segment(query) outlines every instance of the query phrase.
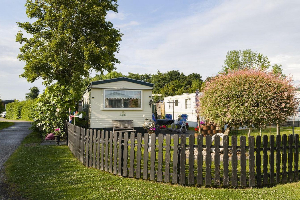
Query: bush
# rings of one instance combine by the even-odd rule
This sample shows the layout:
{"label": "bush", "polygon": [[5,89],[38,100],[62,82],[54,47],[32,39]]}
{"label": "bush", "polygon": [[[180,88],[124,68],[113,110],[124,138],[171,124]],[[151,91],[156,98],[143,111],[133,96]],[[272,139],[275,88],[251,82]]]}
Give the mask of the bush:
{"label": "bush", "polygon": [[10,103],[6,105],[6,118],[9,119],[20,119],[21,117],[21,111],[23,104],[23,103],[17,100],[14,102]]}
{"label": "bush", "polygon": [[34,118],[34,113],[36,105],[36,100],[28,100],[24,101],[21,111],[21,119],[26,120],[33,120]]}
{"label": "bush", "polygon": [[210,120],[216,122],[221,125],[228,124],[229,127],[238,126],[243,126],[261,128],[268,124],[282,124],[288,117],[293,115],[296,110],[298,103],[295,98],[295,89],[292,85],[291,80],[285,77],[276,76],[275,74],[254,69],[244,69],[242,70],[232,71],[227,74],[220,74],[207,82],[200,99],[200,104],[199,108],[200,115],[205,117]]}
{"label": "bush", "polygon": [[10,103],[6,105],[6,118],[9,119],[16,119],[29,120],[33,120],[34,112],[35,112],[34,109],[36,104],[36,100],[17,101],[17,100],[14,102]]}

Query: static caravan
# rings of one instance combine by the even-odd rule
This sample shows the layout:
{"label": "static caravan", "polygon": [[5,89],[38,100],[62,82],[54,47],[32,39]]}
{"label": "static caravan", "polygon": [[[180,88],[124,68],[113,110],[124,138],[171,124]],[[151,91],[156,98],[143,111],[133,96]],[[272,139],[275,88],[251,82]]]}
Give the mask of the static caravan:
{"label": "static caravan", "polygon": [[169,96],[164,98],[164,102],[165,114],[172,114],[173,117],[174,115],[174,120],[177,120],[179,115],[180,117],[183,113],[188,115],[187,123],[188,121],[189,126],[193,127],[197,127],[197,119],[196,106],[196,102],[195,97],[196,99],[196,93],[185,93],[181,95]]}
{"label": "static caravan", "polygon": [[89,128],[100,128],[109,129],[114,127],[116,122],[131,122],[130,126],[137,127],[142,127],[146,118],[151,120],[152,112],[152,94],[153,84],[137,80],[121,77],[123,78],[117,78],[111,79],[92,82],[89,86],[83,97],[83,108],[88,114],[88,120]]}
{"label": "static caravan", "polygon": [[[297,110],[297,111],[294,116],[289,117],[287,121],[293,122],[292,121],[298,122],[297,123],[298,125],[296,126],[300,126],[300,105],[299,103]],[[298,99],[296,100],[300,102],[300,91],[296,91],[295,94],[295,98]]]}

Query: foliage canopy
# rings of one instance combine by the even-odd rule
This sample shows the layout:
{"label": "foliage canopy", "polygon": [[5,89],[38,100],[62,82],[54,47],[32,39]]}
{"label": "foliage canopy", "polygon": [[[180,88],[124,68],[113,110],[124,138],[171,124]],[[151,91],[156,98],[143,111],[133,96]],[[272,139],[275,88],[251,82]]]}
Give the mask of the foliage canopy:
{"label": "foliage canopy", "polygon": [[34,86],[35,87],[30,88],[30,92],[28,93],[26,93],[26,97],[27,101],[29,99],[36,99],[37,98],[39,94],[39,90],[38,87]]}
{"label": "foliage canopy", "polygon": [[[68,107],[74,108],[75,104],[81,97],[83,88],[85,88],[86,80],[92,71],[111,71],[115,69],[114,65],[120,62],[115,57],[115,52],[118,52],[122,34],[118,30],[114,28],[112,23],[106,20],[106,16],[109,11],[117,12],[117,6],[116,1],[106,0],[84,0],[62,1],[44,0],[40,1],[32,0],[27,0],[26,7],[26,11],[28,18],[36,21],[32,22],[19,22],[18,26],[28,34],[24,35],[21,31],[17,34],[16,41],[22,44],[18,57],[20,61],[25,61],[24,73],[20,75],[31,83],[40,78],[44,80],[43,84],[49,87],[38,101],[38,105],[39,113],[45,116],[45,118],[37,118],[36,124],[45,125],[50,125],[56,127],[60,127],[68,114]],[[52,121],[55,116],[56,120]],[[49,108],[50,104],[53,108]]]}
{"label": "foliage canopy", "polygon": [[260,53],[253,52],[251,49],[247,49],[242,51],[240,50],[234,50],[227,52],[226,58],[224,62],[223,70],[221,71],[224,73],[228,73],[230,69],[231,70],[248,69],[252,68],[253,69],[257,69],[264,70],[269,68],[270,66],[270,62],[268,58],[269,57],[264,56]]}
{"label": "foliage canopy", "polygon": [[181,72],[174,70],[163,73],[159,71],[155,74],[143,74],[133,73],[129,72],[128,75],[123,75],[122,73],[114,71],[106,74],[97,75],[90,80],[93,81],[102,80],[121,77],[125,77],[152,83],[154,84],[153,93],[156,94],[162,94],[162,96],[168,96],[179,95],[183,93],[194,93],[197,89],[201,89],[203,82],[202,78],[200,74],[194,73],[186,75]]}
{"label": "foliage canopy", "polygon": [[227,74],[220,74],[207,82],[200,99],[200,104],[199,108],[200,114],[208,119],[223,125],[227,123],[229,127],[237,126],[262,127],[268,124],[281,124],[286,121],[286,119],[294,114],[298,104],[297,100],[295,98],[295,89],[292,85],[290,79],[286,78],[281,78],[271,72],[266,72],[255,69],[243,69],[241,70],[231,71]]}
{"label": "foliage canopy", "polygon": [[25,37],[23,33],[19,32],[16,37],[17,42],[23,45],[20,49],[21,53],[17,56],[21,61],[25,61],[24,73],[20,76],[27,78],[28,82],[32,82],[39,78],[43,79],[45,84],[48,85],[56,81],[61,85],[69,85],[73,83],[78,84],[83,77],[89,77],[89,73],[94,70],[103,72],[105,70],[110,71],[114,69],[114,64],[119,62],[115,57],[114,53],[118,51],[121,35],[119,30],[115,29],[111,22],[106,21],[106,15],[108,11],[112,11],[117,12],[117,5],[114,1],[106,0],[101,1],[95,0],[75,0],[71,3],[68,1],[57,1],[47,0],[39,1],[27,0],[26,6],[27,8],[27,16],[32,19],[36,19],[34,23],[27,22],[19,23],[17,25],[33,37]]}

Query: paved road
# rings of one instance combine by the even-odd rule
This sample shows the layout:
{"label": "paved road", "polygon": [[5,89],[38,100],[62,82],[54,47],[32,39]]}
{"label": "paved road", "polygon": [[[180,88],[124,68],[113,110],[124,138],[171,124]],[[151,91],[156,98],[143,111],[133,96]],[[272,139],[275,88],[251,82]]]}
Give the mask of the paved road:
{"label": "paved road", "polygon": [[3,182],[4,177],[3,175],[4,171],[3,169],[3,165],[7,160],[9,157],[16,149],[20,144],[23,139],[32,131],[28,129],[32,126],[31,125],[30,122],[24,122],[17,121],[14,125],[8,128],[1,130],[0,131],[0,200],[3,199],[7,199],[2,195],[4,185]]}

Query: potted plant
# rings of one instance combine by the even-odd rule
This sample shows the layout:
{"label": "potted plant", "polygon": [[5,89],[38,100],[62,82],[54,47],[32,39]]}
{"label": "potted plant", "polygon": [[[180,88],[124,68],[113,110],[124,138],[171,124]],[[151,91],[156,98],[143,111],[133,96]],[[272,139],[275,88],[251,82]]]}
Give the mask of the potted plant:
{"label": "potted plant", "polygon": [[156,127],[155,128],[155,123],[154,122],[150,120],[146,120],[143,125],[143,127],[149,134],[154,133],[155,133]]}

